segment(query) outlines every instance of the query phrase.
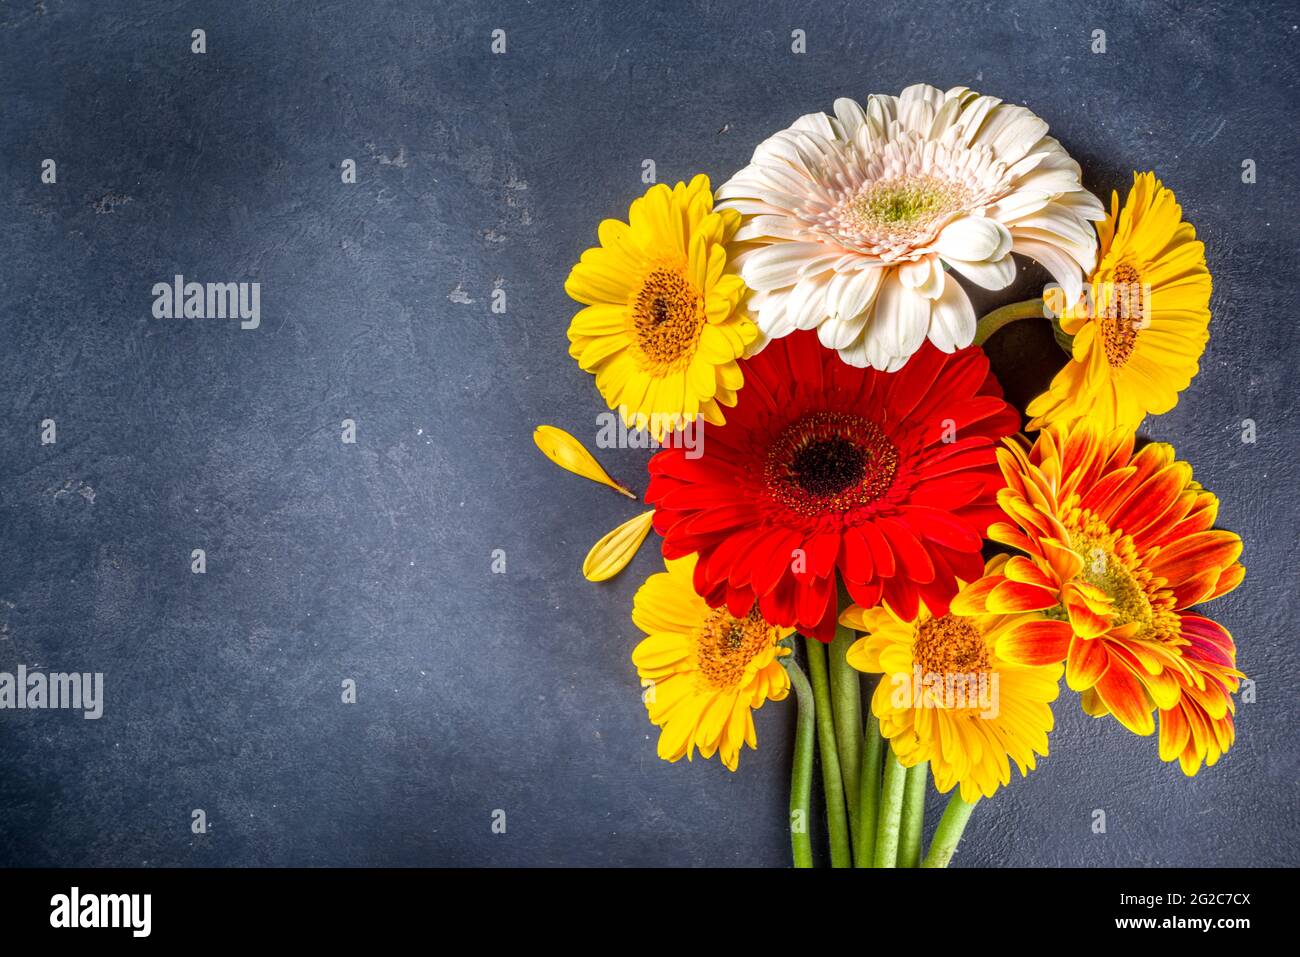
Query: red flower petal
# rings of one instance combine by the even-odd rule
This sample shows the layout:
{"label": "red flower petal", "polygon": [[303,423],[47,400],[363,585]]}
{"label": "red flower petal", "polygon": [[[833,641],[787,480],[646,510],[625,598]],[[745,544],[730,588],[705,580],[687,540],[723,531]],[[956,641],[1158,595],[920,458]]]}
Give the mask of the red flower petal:
{"label": "red flower petal", "polygon": [[931,582],[934,577],[934,568],[929,556],[913,532],[901,523],[893,519],[886,518],[879,521],[878,526],[888,541],[904,572],[911,580],[920,583]]}

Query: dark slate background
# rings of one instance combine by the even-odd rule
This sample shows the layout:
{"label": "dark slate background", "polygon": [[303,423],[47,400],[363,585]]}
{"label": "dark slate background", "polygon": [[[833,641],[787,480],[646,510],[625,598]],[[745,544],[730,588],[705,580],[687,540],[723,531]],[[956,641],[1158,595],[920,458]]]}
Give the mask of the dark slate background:
{"label": "dark slate background", "polygon": [[[0,3],[0,316],[0,666],[105,672],[106,716],[96,723],[66,712],[0,712],[0,863],[15,865],[783,865],[792,707],[772,704],[758,715],[760,747],[731,775],[715,762],[660,763],[629,659],[631,595],[659,561],[651,546],[612,584],[588,585],[578,571],[588,545],[638,506],[547,464],[530,441],[535,423],[555,422],[593,445],[600,397],[566,353],[564,277],[603,217],[624,215],[647,157],[665,182],[707,171],[718,184],[742,165],[762,137],[841,96],[896,91],[915,81],[968,86],[1026,104],[1047,119],[1102,196],[1152,166],[1172,185],[1206,243],[1215,280],[1213,337],[1194,386],[1148,433],[1173,442],[1223,500],[1220,522],[1244,535],[1247,581],[1211,609],[1238,637],[1241,664],[1258,682],[1258,702],[1240,707],[1238,744],[1219,765],[1191,781],[1114,723],[1087,720],[1066,691],[1049,760],[977,811],[959,865],[1291,865],[1300,831],[1295,740],[1297,475],[1296,104],[1300,14],[1291,3],[702,3],[12,2]],[[194,280],[261,282],[263,324],[151,319],[151,286],[179,272]],[[990,346],[1010,393],[1024,401],[1057,364],[1045,327],[1008,330]],[[613,474],[643,490],[645,452],[601,452]],[[985,307],[1029,295],[1045,275],[1029,266],[1015,289],[976,300]],[[57,420],[57,445],[38,444],[43,418]],[[44,157],[57,159],[58,185],[39,182]],[[209,834],[191,834],[191,809],[207,811]],[[358,444],[339,442],[343,418],[358,421]],[[207,549],[208,574],[190,574],[194,547]],[[507,30],[508,53],[489,53],[492,29]],[[340,183],[342,159],[357,160],[359,183]],[[207,30],[207,55],[189,52],[193,28]],[[343,678],[359,684],[357,705],[339,702]],[[794,28],[807,31],[807,54],[789,52]],[[490,833],[493,809],[507,811],[507,834]],[[507,291],[507,313],[489,310],[495,285]],[[1089,52],[1092,30],[1106,30],[1107,53]],[[1090,833],[1095,808],[1108,812],[1107,834]],[[1257,162],[1258,183],[1240,182],[1244,158]],[[507,551],[507,574],[489,572],[496,548]],[[1258,423],[1257,444],[1239,440],[1245,418]]]}

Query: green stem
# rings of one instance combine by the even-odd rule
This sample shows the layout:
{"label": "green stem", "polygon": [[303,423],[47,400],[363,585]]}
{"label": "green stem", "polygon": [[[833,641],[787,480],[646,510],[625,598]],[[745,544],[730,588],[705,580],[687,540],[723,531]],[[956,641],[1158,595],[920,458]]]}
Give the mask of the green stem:
{"label": "green stem", "polygon": [[880,733],[879,721],[868,705],[867,722],[862,762],[859,801],[859,826],[855,847],[855,859],[859,868],[873,867],[881,794],[881,781],[884,741]]}
{"label": "green stem", "polygon": [[797,717],[790,799],[790,828],[794,868],[812,868],[813,864],[810,831],[810,808],[815,729],[815,707],[813,693],[807,678],[796,663],[793,654],[782,659],[782,664],[786,667],[796,699]]}
{"label": "green stem", "polygon": [[1033,318],[1045,319],[1043,300],[1039,297],[1003,306],[987,314],[978,320],[974,341],[975,345],[983,345],[1002,327],[1020,319]]}
{"label": "green stem", "polygon": [[912,767],[907,769],[901,817],[898,856],[899,867],[916,868],[920,861],[925,801],[928,772],[928,762],[923,761]]}
{"label": "green stem", "polygon": [[898,761],[891,748],[886,748],[874,860],[874,866],[878,868],[892,868],[898,866],[898,851],[900,834],[901,812],[905,787],[906,771]]}
{"label": "green stem", "polygon": [[961,797],[959,790],[955,790],[948,803],[934,836],[928,853],[921,866],[925,868],[946,868],[956,849],[975,805],[964,801]]}
{"label": "green stem", "polygon": [[814,639],[805,639],[811,683],[815,702],[817,732],[822,769],[832,867],[852,867],[852,858],[843,785],[836,746],[833,718],[831,709],[825,645]]}
{"label": "green stem", "polygon": [[860,811],[858,799],[862,756],[863,729],[860,673],[847,663],[846,657],[849,648],[858,638],[853,631],[841,625],[837,625],[835,636],[829,647],[831,696],[835,734],[845,794],[847,798],[850,840],[856,842],[860,833]]}

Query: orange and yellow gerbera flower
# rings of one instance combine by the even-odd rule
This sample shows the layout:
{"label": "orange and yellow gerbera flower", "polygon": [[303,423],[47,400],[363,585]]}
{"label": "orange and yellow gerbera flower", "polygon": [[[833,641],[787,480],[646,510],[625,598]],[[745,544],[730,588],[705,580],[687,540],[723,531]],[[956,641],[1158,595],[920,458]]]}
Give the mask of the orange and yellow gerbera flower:
{"label": "orange and yellow gerbera flower", "polygon": [[[1010,763],[1014,761],[1023,777],[1036,766],[1036,755],[1046,755],[1053,718],[1049,703],[1059,695],[1060,663],[1028,664],[1008,659],[998,651],[1002,643],[1032,642],[1045,623],[1041,613],[959,615],[951,612],[937,618],[923,608],[913,620],[904,620],[884,605],[866,611],[855,604],[840,615],[841,624],[869,634],[849,647],[847,662],[858,671],[883,674],[870,704],[900,764],[908,768],[929,760],[937,790],[947,793],[956,785],[967,803],[991,795],[1010,782]],[[999,575],[1008,558],[1000,555],[987,563],[986,574]]]}
{"label": "orange and yellow gerbera flower", "polygon": [[1095,717],[1109,713],[1131,731],[1144,736],[1156,730],[1153,712],[1159,711],[1159,754],[1164,761],[1178,760],[1186,775],[1215,763],[1234,740],[1232,696],[1244,675],[1235,668],[1235,647],[1227,629],[1186,609],[1226,593],[1242,581],[1241,540],[1235,533],[1214,529],[1218,499],[1193,481],[1191,466],[1175,459],[1171,445],[1153,442],[1135,453],[1132,431],[1101,433],[1086,423],[1044,428],[1030,450],[1009,439],[998,460],[1008,486],[999,495],[999,503],[1012,521],[992,524],[988,537],[1026,553],[1010,559],[1002,570],[964,591],[952,605],[961,614],[1042,611],[1055,620],[1032,633],[1002,640],[999,653],[1030,665],[1065,660],[1067,685],[1082,694],[1083,708]]}
{"label": "orange and yellow gerbera flower", "polygon": [[1087,298],[1074,304],[1053,301],[1063,331],[1073,337],[1071,361],[1058,373],[1048,390],[1029,403],[1030,430],[1084,416],[1104,431],[1117,426],[1135,429],[1146,415],[1170,411],[1195,374],[1207,342],[1211,283],[1203,248],[1191,223],[1186,223],[1173,193],[1150,173],[1137,173],[1122,211],[1114,192],[1109,216],[1099,225],[1100,259],[1090,279]]}
{"label": "orange and yellow gerbera flower", "polygon": [[599,246],[586,250],[566,281],[566,292],[587,307],[576,314],[569,327],[570,353],[586,371],[596,374],[596,385],[610,408],[619,411],[628,426],[647,429],[660,441],[698,415],[714,425],[725,421],[720,407],[733,405],[744,378],[737,361],[758,338],[757,327],[738,308],[747,288],[738,275],[727,272],[727,247],[741,220],[733,210],[714,211],[708,177],[699,174],[689,184],[655,185],[630,205],[628,224],[608,218],[598,226]]}
{"label": "orange and yellow gerbera flower", "polygon": [[696,593],[692,580],[697,557],[665,561],[666,572],[650,576],[634,596],[633,622],[648,635],[631,655],[647,692],[644,696],[650,720],[661,729],[657,754],[666,761],[691,760],[696,747],[706,759],[717,753],[727,769],[735,771],[742,744],[756,749],[756,732],[752,712],[768,700],[780,701],[789,694],[789,677],[779,660],[791,651],[780,644],[794,629],[773,627],[760,617],[757,606],[746,617],[734,618],[724,607],[712,609]]}

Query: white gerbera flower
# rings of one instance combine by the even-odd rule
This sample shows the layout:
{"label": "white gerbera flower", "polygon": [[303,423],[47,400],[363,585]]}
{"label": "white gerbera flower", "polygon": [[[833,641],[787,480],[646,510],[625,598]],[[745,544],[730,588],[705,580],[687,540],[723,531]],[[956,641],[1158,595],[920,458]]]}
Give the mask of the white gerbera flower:
{"label": "white gerbera flower", "polygon": [[1028,109],[958,87],[945,92],[927,85],[914,85],[895,96],[870,95],[865,108],[847,97],[834,102],[835,117],[810,113],[759,145],[749,165],[718,190],[719,208],[734,208],[745,217],[734,239],[741,247],[735,262],[752,293],[748,304],[763,335],[774,339],[798,329],[817,328],[823,345],[835,349],[851,365],[892,371],[901,367],[927,337],[946,353],[971,344],[977,321],[968,297],[945,267],[990,290],[1006,287],[1016,275],[1012,251],[1042,262],[1073,302],[1082,291],[1081,276],[1095,265],[1097,238],[1088,221],[1104,219],[1103,205],[1080,185],[1080,167],[1047,132],[1048,125]]}

